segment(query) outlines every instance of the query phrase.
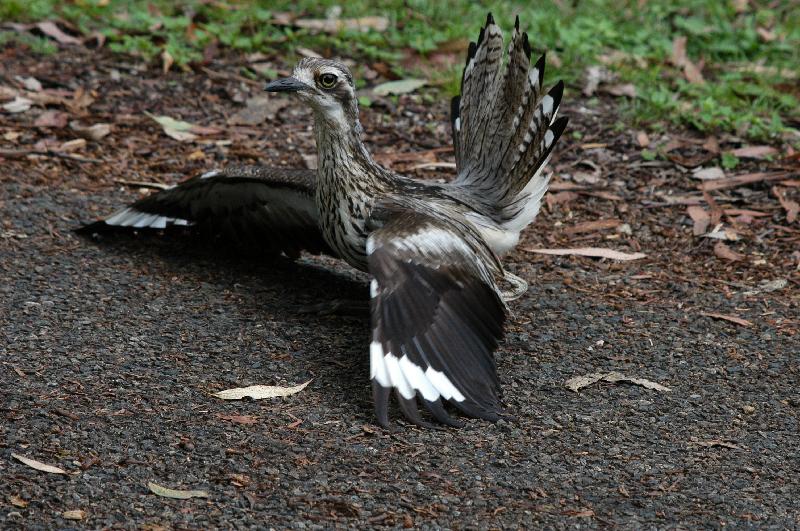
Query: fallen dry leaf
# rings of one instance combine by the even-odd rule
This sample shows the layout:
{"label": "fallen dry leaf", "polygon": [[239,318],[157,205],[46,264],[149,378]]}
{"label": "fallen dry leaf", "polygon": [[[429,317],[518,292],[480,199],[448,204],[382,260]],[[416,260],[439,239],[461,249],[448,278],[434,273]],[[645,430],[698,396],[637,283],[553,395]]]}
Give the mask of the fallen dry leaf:
{"label": "fallen dry leaf", "polygon": [[693,221],[694,224],[693,229],[693,235],[698,236],[703,235],[707,230],[711,220],[709,213],[702,207],[695,205],[687,206],[687,212]]}
{"label": "fallen dry leaf", "polygon": [[687,38],[684,36],[676,36],[673,40],[672,53],[671,57],[671,61],[673,65],[681,67],[685,64],[688,59],[687,57],[686,50]]}
{"label": "fallen dry leaf", "polygon": [[199,490],[177,490],[164,487],[152,482],[148,482],[148,487],[151,492],[159,496],[176,499],[204,498],[208,498],[209,496],[207,491]]}
{"label": "fallen dry leaf", "polygon": [[713,167],[703,168],[697,167],[692,172],[692,177],[696,179],[703,180],[709,180],[724,179],[726,176],[722,168],[717,167]]}
{"label": "fallen dry leaf", "polygon": [[634,99],[637,97],[637,90],[635,86],[631,83],[627,83],[625,84],[609,85],[603,88],[603,91],[614,96],[621,97],[626,97]]}
{"label": "fallen dry leaf", "polygon": [[712,153],[716,154],[720,154],[720,149],[718,141],[714,136],[709,136],[702,145],[703,148]]}
{"label": "fallen dry leaf", "polygon": [[50,21],[36,23],[36,27],[46,35],[52,38],[62,44],[81,44],[81,41],[77,38],[67,34],[60,29],[54,22]]}
{"label": "fallen dry leaf", "polygon": [[69,510],[62,513],[62,517],[66,519],[73,520],[83,520],[86,516],[86,512],[82,510]]}
{"label": "fallen dry leaf", "polygon": [[775,195],[786,212],[786,218],[788,223],[792,223],[796,221],[800,212],[800,205],[795,201],[791,200],[786,197],[786,191],[779,187],[775,186],[771,188],[774,196]]}
{"label": "fallen dry leaf", "polygon": [[72,113],[79,114],[85,114],[85,110],[94,103],[95,99],[90,92],[86,90],[82,87],[78,87],[74,92],[71,99],[65,101],[65,104]]}
{"label": "fallen dry leaf", "polygon": [[776,148],[769,146],[745,146],[728,152],[737,157],[741,158],[762,159],[779,154]]}
{"label": "fallen dry leaf", "polygon": [[18,454],[12,453],[11,456],[16,459],[28,466],[37,470],[49,473],[58,474],[68,474],[64,469],[51,465],[46,464],[41,462]]}
{"label": "fallen dry leaf", "polygon": [[617,383],[621,382],[635,384],[650,389],[661,391],[671,391],[670,388],[646,379],[630,377],[616,371],[604,373],[593,373],[568,379],[564,385],[569,389],[576,392],[583,388],[593,384],[599,381],[604,381],[612,383]]}
{"label": "fallen dry leaf", "polygon": [[601,66],[591,66],[586,69],[585,76],[584,86],[582,90],[583,95],[588,97],[593,95],[596,91],[599,85],[612,80],[613,76],[609,70]]}
{"label": "fallen dry leaf", "polygon": [[16,507],[23,508],[27,507],[29,504],[29,502],[16,495],[11,495],[8,499],[11,504]]}
{"label": "fallen dry leaf", "polygon": [[235,423],[247,425],[256,424],[259,422],[255,417],[243,415],[231,415],[217,414],[217,418]]}
{"label": "fallen dry leaf", "polygon": [[5,101],[12,100],[18,96],[18,91],[10,87],[0,85],[0,101]]}
{"label": "fallen dry leaf", "polygon": [[146,115],[155,121],[160,125],[167,136],[179,141],[183,142],[195,140],[198,135],[212,135],[221,132],[220,128],[202,126],[179,120],[166,116],[155,116],[145,111]]}
{"label": "fallen dry leaf", "polygon": [[743,292],[742,295],[749,296],[776,291],[780,290],[784,288],[788,285],[788,279],[776,279],[771,281],[762,281],[755,289]]}
{"label": "fallen dry leaf", "polygon": [[95,124],[91,126],[84,126],[76,121],[74,121],[69,124],[71,129],[84,138],[91,140],[98,141],[111,133],[112,128],[110,124],[102,123]]}
{"label": "fallen dry leaf", "polygon": [[730,228],[724,228],[722,223],[720,223],[710,232],[703,234],[703,237],[714,239],[724,240],[731,241],[737,241],[740,239],[737,232]]}
{"label": "fallen dry leaf", "polygon": [[678,36],[673,39],[673,44],[671,62],[676,66],[682,68],[684,76],[690,83],[697,84],[703,84],[705,81],[699,68],[687,57],[686,50],[687,38],[684,36]]}
{"label": "fallen dry leaf", "polygon": [[734,316],[716,313],[710,312],[700,312],[700,315],[717,319],[725,320],[739,325],[747,327],[752,326],[753,323],[745,319]]}
{"label": "fallen dry leaf", "polygon": [[34,122],[34,127],[51,128],[62,128],[66,126],[68,121],[68,114],[64,112],[52,110],[48,110],[38,116]]}
{"label": "fallen dry leaf", "polygon": [[29,110],[33,103],[33,101],[29,99],[19,96],[15,96],[14,100],[3,105],[3,109],[9,113],[21,113]]}
{"label": "fallen dry leaf", "polygon": [[684,76],[689,83],[696,84],[704,84],[705,80],[699,68],[692,62],[687,60],[687,63],[683,67]]}
{"label": "fallen dry leaf", "polygon": [[571,255],[591,257],[625,261],[635,260],[647,257],[645,253],[626,253],[610,249],[589,247],[587,248],[574,248],[570,249],[566,248],[558,249],[540,249],[526,248],[525,251],[541,254],[554,255]]}
{"label": "fallen dry leaf", "polygon": [[553,194],[551,193],[545,197],[545,200],[549,206],[551,206],[563,203],[567,203],[573,201],[579,197],[577,193],[570,191],[564,191]]}
{"label": "fallen dry leaf", "polygon": [[23,77],[17,76],[16,79],[22,83],[23,87],[27,90],[35,92],[42,91],[43,87],[40,81],[34,77]]}
{"label": "fallen dry leaf", "polygon": [[174,63],[174,59],[170,53],[169,53],[166,48],[161,52],[162,67],[162,71],[166,74],[170,69]]}
{"label": "fallen dry leaf", "polygon": [[246,397],[249,397],[255,400],[267,398],[284,397],[295,394],[303,390],[310,384],[312,379],[302,384],[291,387],[256,385],[247,387],[224,390],[213,394],[213,396],[226,400],[240,400]]}
{"label": "fallen dry leaf", "polygon": [[373,93],[379,96],[398,95],[409,93],[425,85],[427,81],[423,79],[418,79],[411,78],[394,81],[391,81],[377,85],[373,89]]}
{"label": "fallen dry leaf", "polygon": [[302,47],[297,47],[295,50],[297,54],[303,57],[316,58],[321,58],[322,55],[315,51],[308,48]]}
{"label": "fallen dry leaf", "polygon": [[76,151],[86,147],[87,143],[84,138],[78,138],[80,139],[75,139],[62,143],[57,151],[66,152]]}
{"label": "fallen dry leaf", "polygon": [[285,99],[272,98],[264,96],[256,96],[247,100],[245,104],[245,108],[239,110],[228,119],[228,123],[232,125],[245,125],[254,126],[262,123],[269,119],[274,119],[278,111],[286,106],[287,104]]}
{"label": "fallen dry leaf", "polygon": [[715,244],[713,249],[716,256],[725,260],[732,261],[739,261],[745,259],[745,255],[738,253],[734,251],[727,245],[724,242],[720,241]]}
{"label": "fallen dry leaf", "polygon": [[568,234],[577,234],[612,229],[621,225],[622,221],[618,219],[609,219],[605,220],[599,220],[579,223],[577,224],[563,229],[563,233]]}

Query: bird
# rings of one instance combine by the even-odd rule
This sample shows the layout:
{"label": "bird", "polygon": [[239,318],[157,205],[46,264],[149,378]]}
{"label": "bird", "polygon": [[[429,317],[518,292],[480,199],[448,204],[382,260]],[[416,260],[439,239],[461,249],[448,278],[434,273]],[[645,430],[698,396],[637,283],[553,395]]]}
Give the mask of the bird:
{"label": "bird", "polygon": [[332,255],[369,274],[371,336],[368,351],[375,417],[380,425],[390,427],[389,406],[393,393],[402,414],[412,423],[423,427],[464,426],[460,414],[493,422],[509,416],[503,403],[495,356],[509,312],[509,302],[527,291],[527,282],[505,270],[500,259],[517,245],[521,231],[535,219],[551,176],[544,170],[569,118],[557,116],[564,88],[563,80],[544,91],[545,54],[533,64],[530,42],[517,17],[507,49],[500,26],[489,13],[476,41],[469,44],[459,94],[451,100],[451,127],[457,175],[451,182],[433,182],[402,176],[376,163],[364,145],[355,83],[350,68],[338,61],[321,58],[302,58],[289,76],[267,83],[266,92],[289,94],[312,110],[318,161],[317,170],[238,166],[212,170],[146,197],[81,230],[87,234],[113,229],[163,229],[173,226],[204,227],[248,245],[296,257],[301,250]]}

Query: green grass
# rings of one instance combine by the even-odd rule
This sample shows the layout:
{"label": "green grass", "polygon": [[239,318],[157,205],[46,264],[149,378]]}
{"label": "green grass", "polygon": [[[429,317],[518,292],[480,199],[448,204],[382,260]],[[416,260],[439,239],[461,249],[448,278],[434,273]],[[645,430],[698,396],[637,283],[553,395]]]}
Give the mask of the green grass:
{"label": "green grass", "polygon": [[[526,2],[440,2],[413,0],[291,1],[286,0],[229,2],[146,0],[72,0],[3,0],[0,4],[0,20],[30,21],[58,17],[68,20],[86,34],[97,30],[107,36],[110,49],[154,60],[166,49],[180,67],[201,60],[203,49],[213,42],[245,52],[278,50],[291,58],[293,49],[300,46],[362,59],[387,61],[400,75],[414,75],[399,67],[400,60],[411,52],[425,58],[445,44],[475,37],[489,9],[502,26],[509,29],[518,13],[536,51],[547,50],[560,61],[560,68],[550,67],[548,78],[563,77],[577,89],[587,66],[601,61],[624,82],[635,83],[638,97],[624,106],[628,123],[636,127],[663,128],[666,123],[681,123],[705,132],[731,132],[752,140],[773,140],[781,136],[798,139],[786,124],[800,121],[797,80],[800,57],[800,8],[795,1],[775,2],[751,1],[746,11],[738,14],[732,1],[681,0],[615,1],[590,0]],[[381,15],[390,18],[390,28],[383,32],[343,32],[337,35],[316,35],[271,24],[274,12],[301,12],[306,17],[324,18],[335,5],[341,5],[343,18]],[[669,61],[675,36],[688,38],[687,54],[694,63],[704,62],[705,85],[689,84]],[[435,80],[448,92],[457,92],[460,71],[456,68],[437,75]],[[47,51],[29,43],[37,51]]]}

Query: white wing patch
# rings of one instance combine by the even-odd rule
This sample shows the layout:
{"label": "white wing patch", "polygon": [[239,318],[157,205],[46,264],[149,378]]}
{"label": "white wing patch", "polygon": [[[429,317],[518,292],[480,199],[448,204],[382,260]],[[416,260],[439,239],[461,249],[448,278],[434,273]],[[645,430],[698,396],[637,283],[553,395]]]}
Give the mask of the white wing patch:
{"label": "white wing patch", "polygon": [[188,220],[183,219],[161,216],[138,211],[129,207],[121,210],[106,219],[105,224],[120,227],[145,228],[163,229],[170,225],[187,226],[191,224]]}
{"label": "white wing patch", "polygon": [[405,399],[412,399],[418,391],[426,401],[433,402],[440,398],[461,402],[466,399],[445,374],[430,367],[424,369],[413,362],[405,355],[398,359],[392,352],[385,353],[381,343],[374,340],[370,345],[370,377],[384,388],[395,387]]}

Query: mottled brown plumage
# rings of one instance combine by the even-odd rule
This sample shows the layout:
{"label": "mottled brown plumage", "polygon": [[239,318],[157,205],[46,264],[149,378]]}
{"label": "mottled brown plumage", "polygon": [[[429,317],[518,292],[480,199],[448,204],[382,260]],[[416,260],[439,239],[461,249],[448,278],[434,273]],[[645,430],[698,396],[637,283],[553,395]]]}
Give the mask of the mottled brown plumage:
{"label": "mottled brown plumage", "polygon": [[542,170],[567,121],[555,118],[564,86],[559,82],[548,94],[543,92],[544,56],[531,68],[529,40],[516,23],[504,68],[502,33],[490,14],[477,42],[470,45],[462,83],[462,96],[453,100],[452,125],[458,176],[451,184],[437,184],[400,176],[376,164],[364,146],[353,76],[344,64],[326,59],[302,59],[291,76],[268,84],[267,91],[292,93],[313,110],[318,159],[316,176],[304,171],[233,169],[211,172],[143,200],[94,225],[92,231],[110,225],[133,227],[223,223],[264,237],[266,246],[294,252],[300,247],[332,254],[373,276],[370,284],[373,329],[370,350],[371,375],[377,417],[381,424],[387,425],[389,391],[394,390],[403,413],[414,423],[428,425],[418,412],[418,399],[438,422],[459,425],[444,409],[447,401],[468,415],[495,421],[503,414],[493,352],[501,336],[506,314],[506,301],[524,292],[525,282],[505,272],[498,257],[516,246],[520,231],[534,219],[549,180]]}

